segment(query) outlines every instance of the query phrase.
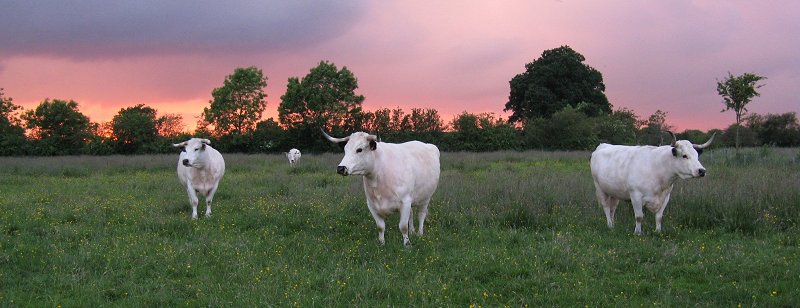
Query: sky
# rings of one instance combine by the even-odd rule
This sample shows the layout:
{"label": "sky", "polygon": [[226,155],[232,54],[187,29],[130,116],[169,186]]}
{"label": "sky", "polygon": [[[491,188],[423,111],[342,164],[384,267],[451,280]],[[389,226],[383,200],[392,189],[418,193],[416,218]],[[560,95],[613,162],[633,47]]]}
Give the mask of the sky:
{"label": "sky", "polygon": [[158,0],[112,1],[0,0],[0,89],[18,105],[31,110],[46,98],[77,101],[80,110],[95,122],[108,122],[120,109],[143,103],[163,113],[181,114],[190,130],[211,99],[211,91],[238,67],[257,66],[268,77],[266,118],[275,117],[289,77],[302,77],[323,60],[351,70],[359,80],[357,93],[366,96],[363,106],[367,111],[382,108],[436,108],[446,122],[464,111],[473,113],[490,112],[505,118],[511,113],[503,111],[510,90],[509,81],[546,50],[568,45],[586,58],[585,63],[602,72],[608,98],[614,109],[628,108],[644,119],[658,110],[667,111],[667,122],[678,130],[724,128],[736,121],[733,111],[720,112],[724,107],[715,84],[729,75],[749,72],[768,77],[747,110],[758,114],[800,111],[800,0],[756,1],[622,0],[448,1],[237,1],[168,1]]}

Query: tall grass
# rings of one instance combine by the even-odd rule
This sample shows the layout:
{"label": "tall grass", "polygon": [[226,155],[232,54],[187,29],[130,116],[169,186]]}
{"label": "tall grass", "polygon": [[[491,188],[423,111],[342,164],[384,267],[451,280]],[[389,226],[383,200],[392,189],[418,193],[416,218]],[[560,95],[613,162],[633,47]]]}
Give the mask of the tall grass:
{"label": "tall grass", "polygon": [[366,208],[360,178],[338,176],[334,171],[342,154],[304,155],[298,168],[290,168],[282,155],[225,155],[228,169],[214,202],[212,217],[190,221],[188,200],[174,173],[177,155],[89,157],[0,158],[0,306],[289,306],[472,306],[609,306],[614,305],[795,306],[800,304],[800,245],[798,232],[800,167],[796,149],[747,149],[737,156],[729,150],[710,150],[701,158],[709,173],[705,178],[677,182],[664,219],[664,233],[654,233],[653,215],[646,211],[643,236],[633,236],[633,214],[629,203],[621,203],[615,230],[609,230],[593,192],[587,152],[539,152],[443,153],[441,184],[431,204],[425,237],[412,236],[412,249],[403,248],[396,214],[387,220],[386,246],[378,246],[374,223]]}

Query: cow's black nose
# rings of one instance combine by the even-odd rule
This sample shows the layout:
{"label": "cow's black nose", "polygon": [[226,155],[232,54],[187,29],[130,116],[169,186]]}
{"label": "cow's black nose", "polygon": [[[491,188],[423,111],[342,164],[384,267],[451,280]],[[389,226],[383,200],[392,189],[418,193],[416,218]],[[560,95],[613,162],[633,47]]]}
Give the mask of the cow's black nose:
{"label": "cow's black nose", "polygon": [[700,177],[704,177],[706,173],[706,170],[704,169],[700,169],[699,168],[698,173]]}
{"label": "cow's black nose", "polygon": [[337,173],[343,175],[347,175],[347,170],[345,166],[337,166]]}
{"label": "cow's black nose", "polygon": [[187,159],[183,159],[182,164],[185,166],[189,166],[189,160]]}

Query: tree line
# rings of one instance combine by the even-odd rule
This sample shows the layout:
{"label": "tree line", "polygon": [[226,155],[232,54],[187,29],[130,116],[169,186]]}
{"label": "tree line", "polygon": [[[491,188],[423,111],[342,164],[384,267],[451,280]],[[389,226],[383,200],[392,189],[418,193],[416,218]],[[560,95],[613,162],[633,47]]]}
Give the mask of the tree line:
{"label": "tree line", "polygon": [[[267,104],[265,89],[268,79],[258,67],[237,68],[211,94],[212,98],[199,117],[196,130],[191,134],[185,131],[182,116],[175,114],[161,114],[155,109],[144,104],[121,108],[109,123],[94,123],[80,111],[78,103],[72,100],[46,99],[33,109],[24,111],[0,90],[0,155],[92,155],[170,153],[176,151],[170,145],[194,136],[212,139],[215,147],[224,152],[259,153],[283,152],[297,147],[306,152],[324,152],[338,149],[321,137],[320,129],[341,137],[359,129],[376,134],[385,142],[416,140],[437,144],[442,151],[485,151],[539,149],[554,150],[590,150],[600,143],[655,145],[669,143],[663,131],[673,129],[667,122],[667,113],[660,110],[644,119],[627,108],[614,109],[604,94],[605,86],[600,72],[584,63],[585,57],[568,46],[544,51],[541,56],[525,66],[526,70],[511,79],[509,99],[504,108],[512,113],[506,120],[492,113],[472,113],[465,111],[446,122],[435,108],[427,108],[362,110],[364,96],[356,93],[358,86],[357,77],[346,67],[339,68],[333,63],[322,61],[305,76],[288,78],[286,93],[279,98],[278,118],[261,119]],[[730,72],[728,77],[718,83],[718,90],[727,109],[736,112],[736,122],[727,128],[707,131],[689,130],[679,133],[677,137],[702,142],[717,132],[716,146],[800,146],[800,128],[795,112],[780,114],[747,114],[746,105],[758,95],[759,81],[766,78],[750,73],[735,77]]]}

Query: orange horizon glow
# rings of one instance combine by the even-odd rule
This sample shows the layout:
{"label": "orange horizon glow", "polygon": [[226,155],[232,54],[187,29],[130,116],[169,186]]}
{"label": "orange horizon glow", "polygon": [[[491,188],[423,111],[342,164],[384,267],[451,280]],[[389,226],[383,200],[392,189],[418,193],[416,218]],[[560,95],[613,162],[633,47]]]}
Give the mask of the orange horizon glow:
{"label": "orange horizon glow", "polygon": [[[667,123],[679,131],[690,129],[725,129],[734,122],[735,114],[725,109],[716,91],[717,79],[749,72],[768,77],[747,110],[757,114],[800,112],[800,63],[796,59],[800,42],[786,38],[800,37],[796,21],[800,15],[800,1],[780,1],[773,5],[742,1],[723,5],[701,1],[630,2],[552,1],[453,2],[449,1],[297,2],[210,3],[191,7],[170,1],[144,4],[139,2],[75,3],[47,0],[16,2],[13,9],[0,12],[0,89],[17,104],[30,111],[46,98],[72,100],[79,104],[79,110],[96,123],[108,122],[122,108],[143,104],[165,113],[182,115],[186,130],[193,130],[212,93],[236,67],[257,66],[267,77],[267,108],[262,118],[277,118],[277,108],[289,77],[303,77],[322,60],[350,69],[358,80],[357,93],[365,96],[364,110],[436,108],[445,124],[461,112],[477,113],[490,112],[506,119],[509,114],[503,111],[509,92],[509,81],[546,50],[568,45],[585,57],[585,63],[601,72],[612,109],[628,108],[643,120],[659,109],[667,113]],[[210,22],[226,15],[225,22]],[[81,12],[81,16],[72,16],[66,12]]]}

